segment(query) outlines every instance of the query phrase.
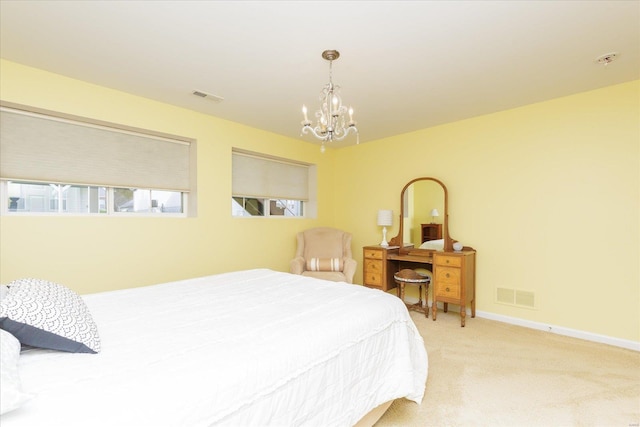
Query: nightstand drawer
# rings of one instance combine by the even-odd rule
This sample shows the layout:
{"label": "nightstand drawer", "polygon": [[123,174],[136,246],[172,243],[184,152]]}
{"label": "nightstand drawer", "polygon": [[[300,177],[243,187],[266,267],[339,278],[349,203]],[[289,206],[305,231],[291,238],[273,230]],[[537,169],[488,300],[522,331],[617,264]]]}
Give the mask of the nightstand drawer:
{"label": "nightstand drawer", "polygon": [[383,258],[383,252],[379,250],[368,249],[364,249],[364,258],[381,259]]}
{"label": "nightstand drawer", "polygon": [[434,260],[435,264],[444,266],[461,267],[462,263],[462,258],[457,256],[450,256],[434,254]]}

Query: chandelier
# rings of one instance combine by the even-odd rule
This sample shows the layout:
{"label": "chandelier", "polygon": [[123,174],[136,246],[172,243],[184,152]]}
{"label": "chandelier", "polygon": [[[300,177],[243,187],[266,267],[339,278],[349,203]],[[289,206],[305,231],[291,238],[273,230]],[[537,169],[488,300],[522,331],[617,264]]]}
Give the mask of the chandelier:
{"label": "chandelier", "polygon": [[[312,122],[308,119],[306,106],[303,105],[302,110],[304,118],[302,122],[302,133],[306,134],[310,132],[317,138],[322,141],[321,153],[325,151],[325,142],[340,141],[344,139],[350,132],[356,133],[357,143],[359,143],[359,134],[353,116],[353,109],[345,107],[342,103],[340,95],[340,86],[334,85],[332,81],[332,62],[338,59],[340,55],[338,51],[334,50],[327,50],[322,53],[322,58],[329,61],[329,82],[322,90],[319,97],[320,105],[320,109],[315,112],[316,124],[312,128]],[[349,116],[347,122],[346,115],[347,111]]]}

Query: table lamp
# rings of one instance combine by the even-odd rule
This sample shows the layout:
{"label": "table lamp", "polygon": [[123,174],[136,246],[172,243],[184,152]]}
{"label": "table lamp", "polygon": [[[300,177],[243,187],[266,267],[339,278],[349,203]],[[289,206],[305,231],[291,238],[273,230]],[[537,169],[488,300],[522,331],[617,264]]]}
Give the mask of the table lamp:
{"label": "table lamp", "polygon": [[434,207],[431,211],[432,220],[432,224],[435,223],[435,217],[439,216],[439,213],[437,209],[435,208]]}
{"label": "table lamp", "polygon": [[383,239],[379,246],[387,247],[389,245],[386,239],[386,235],[387,231],[385,227],[393,225],[393,210],[379,210],[377,217],[377,225],[383,227]]}

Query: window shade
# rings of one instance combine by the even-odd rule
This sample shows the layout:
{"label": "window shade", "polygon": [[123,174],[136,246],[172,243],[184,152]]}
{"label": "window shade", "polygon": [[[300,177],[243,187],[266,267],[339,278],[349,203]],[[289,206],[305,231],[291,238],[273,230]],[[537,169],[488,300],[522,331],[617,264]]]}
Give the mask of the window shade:
{"label": "window shade", "polygon": [[76,122],[43,115],[2,108],[0,112],[0,178],[4,179],[96,185],[131,188],[148,188],[189,192],[190,143],[146,135],[86,123]]}
{"label": "window shade", "polygon": [[233,161],[232,166],[232,191],[234,196],[279,199],[301,200],[305,201],[309,200],[308,166],[279,160],[242,153],[234,152],[232,156]]}

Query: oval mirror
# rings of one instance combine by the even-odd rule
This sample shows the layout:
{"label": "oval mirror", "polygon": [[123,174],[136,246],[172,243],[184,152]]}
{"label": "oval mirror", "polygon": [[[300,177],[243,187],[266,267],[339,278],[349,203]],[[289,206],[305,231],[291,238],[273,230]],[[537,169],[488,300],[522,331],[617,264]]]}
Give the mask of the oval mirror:
{"label": "oval mirror", "polygon": [[445,185],[437,179],[429,177],[420,177],[412,180],[403,187],[400,197],[400,215],[398,235],[390,240],[390,245],[399,246],[400,253],[422,256],[431,256],[434,250],[453,251],[453,241],[449,235],[448,224],[448,193]]}

